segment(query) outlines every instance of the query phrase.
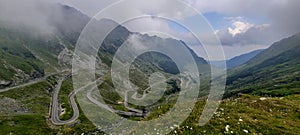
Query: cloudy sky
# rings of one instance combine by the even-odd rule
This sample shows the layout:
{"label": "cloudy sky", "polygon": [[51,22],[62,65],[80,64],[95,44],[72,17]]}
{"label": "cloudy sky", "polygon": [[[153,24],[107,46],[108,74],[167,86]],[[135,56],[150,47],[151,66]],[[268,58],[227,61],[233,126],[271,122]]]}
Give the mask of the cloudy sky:
{"label": "cloudy sky", "polygon": [[[255,50],[269,47],[272,43],[284,38],[300,32],[300,0],[182,0],[202,13],[197,14],[188,12],[186,9],[177,10],[177,12],[172,13],[171,16],[185,22],[194,23],[195,27],[202,25],[192,21],[196,18],[203,15],[211,25],[214,31],[218,36],[223,46],[227,60],[228,59],[238,55]],[[138,32],[147,31],[147,28],[152,28],[152,30],[162,30],[166,31],[176,38],[183,40],[200,55],[204,57],[202,48],[189,31],[184,30],[174,23],[153,18],[142,19],[130,23],[124,24],[129,30]],[[90,16],[95,16],[100,11],[120,0],[47,0],[53,2],[57,2],[74,7],[86,14]],[[132,5],[139,4],[140,8],[132,11],[150,15],[164,15],[164,12],[178,8],[178,6],[168,2],[161,2],[169,0],[162,0],[158,5],[154,0],[148,1],[132,2],[125,8],[129,9]],[[12,4],[25,5],[28,9],[31,8],[30,3],[37,0],[25,0],[21,2],[17,1]],[[6,8],[1,6],[6,0],[0,0],[0,10]],[[217,46],[212,45],[207,45],[205,46],[212,49]],[[119,13],[121,16],[128,13]],[[215,59],[219,59],[219,57],[215,57]],[[221,53],[216,53],[217,55]]]}
{"label": "cloudy sky", "polygon": [[[269,46],[274,42],[291,35],[300,32],[300,0],[269,0],[265,1],[259,0],[249,0],[245,1],[241,0],[183,0],[201,12],[211,25],[218,36],[223,46],[227,58],[231,58],[238,55],[258,49],[270,47]],[[183,38],[185,41],[201,55],[202,49],[196,42],[189,38],[190,33],[179,30],[178,27],[172,25],[172,24],[153,19],[149,19],[138,22],[138,21],[133,24],[129,24],[127,27],[133,31],[142,31],[146,28],[143,24],[147,21],[152,25],[147,27],[155,27],[158,29],[167,29],[177,37]],[[93,16],[106,7],[111,4],[119,0],[65,0],[64,3],[75,7],[90,16]],[[158,8],[147,9],[147,5],[155,5],[155,3],[148,1],[143,8],[145,8],[144,12],[151,14],[159,13],[174,7],[175,5],[168,3],[156,5]],[[182,16],[173,16],[176,17],[182,17],[183,20],[188,20],[197,15],[193,14],[183,13]],[[215,47],[212,45],[208,47]]]}

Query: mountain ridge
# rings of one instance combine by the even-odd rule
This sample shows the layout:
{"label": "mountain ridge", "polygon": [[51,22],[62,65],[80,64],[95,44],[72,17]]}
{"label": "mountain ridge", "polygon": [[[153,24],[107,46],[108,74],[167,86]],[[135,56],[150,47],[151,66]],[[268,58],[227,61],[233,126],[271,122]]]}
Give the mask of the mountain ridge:
{"label": "mountain ridge", "polygon": [[227,79],[227,92],[226,96],[230,96],[231,94],[244,93],[250,93],[259,95],[276,96],[283,96],[300,93],[299,87],[300,73],[299,68],[300,70],[300,34],[297,34],[281,40],[273,44],[273,45],[256,56],[243,65],[233,69],[229,71],[229,76]]}
{"label": "mountain ridge", "polygon": [[[227,67],[225,68],[230,69],[231,69],[242,65],[249,61],[251,59],[264,50],[265,49],[258,49],[260,50],[255,50],[248,53],[242,54],[238,56],[236,56],[228,60],[226,60],[226,65]],[[224,68],[225,67],[221,67],[223,63],[223,61],[210,61],[210,63],[216,67],[220,68]]]}
{"label": "mountain ridge", "polygon": [[[37,60],[40,64],[40,68],[43,68],[43,70],[39,69],[40,75],[32,75],[35,77],[39,77],[44,75],[44,73],[53,72],[67,68],[66,65],[70,66],[70,64],[65,64],[59,59],[67,59],[64,61],[71,61],[71,54],[74,49],[81,32],[85,27],[87,23],[91,20],[91,18],[72,7],[67,6],[59,4],[50,5],[61,11],[63,13],[58,15],[54,12],[50,12],[48,19],[51,26],[55,28],[54,33],[50,33],[49,35],[34,36],[30,34],[26,34],[26,32],[30,27],[22,29],[23,27],[19,29],[15,28],[11,29],[6,27],[6,33],[4,29],[0,29],[5,37],[8,33],[12,33],[11,36],[19,39],[14,41],[14,45],[10,44],[11,47],[14,46],[23,48],[28,56],[30,56]],[[115,53],[117,48],[122,45],[123,42],[126,41],[129,36],[136,33],[130,32],[127,28],[123,26],[118,24],[112,20],[108,19],[104,19],[100,20],[96,20],[96,26],[99,27],[109,28],[113,25],[118,25],[115,29],[111,31],[104,41],[100,49],[99,53],[100,57],[104,59],[104,61],[107,64],[111,63],[112,57],[111,55]],[[180,43],[187,47],[199,65],[208,63],[204,59],[200,57],[182,41],[174,39],[174,42]],[[18,85],[13,82],[6,82],[10,80],[11,76],[14,76],[15,72],[11,72],[9,77],[1,78],[4,86],[11,84]],[[141,36],[149,41],[154,38],[140,33]],[[8,69],[1,69],[5,72],[0,72],[1,76],[6,76],[5,73],[8,73]],[[0,44],[3,50],[7,50],[5,43]],[[9,41],[14,40],[11,38],[2,37]],[[22,62],[23,60],[19,60],[18,63],[26,64],[26,62]],[[16,70],[20,69],[22,72],[24,68],[16,68]],[[22,78],[16,82],[21,83]],[[45,7],[44,10],[49,10],[49,8]],[[38,66],[33,65],[34,69]],[[17,56],[22,59],[26,56],[21,57]],[[163,57],[158,55],[155,57]],[[167,64],[159,64],[162,66]],[[49,68],[45,70],[44,72],[45,68]],[[174,66],[174,62],[172,65]],[[70,58],[63,58],[68,57]]]}

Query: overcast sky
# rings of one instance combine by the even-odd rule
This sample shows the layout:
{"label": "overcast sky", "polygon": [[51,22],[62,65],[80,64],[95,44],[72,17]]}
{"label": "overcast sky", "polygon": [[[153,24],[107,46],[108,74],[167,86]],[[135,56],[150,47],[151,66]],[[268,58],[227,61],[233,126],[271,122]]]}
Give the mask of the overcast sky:
{"label": "overcast sky", "polygon": [[[235,56],[258,49],[270,47],[269,46],[274,42],[283,38],[294,34],[300,32],[300,0],[224,0],[183,0],[200,11],[209,21],[219,37],[224,47],[225,53],[227,58],[231,58]],[[116,2],[118,0],[65,0],[64,2],[69,5],[73,6],[90,16],[93,16],[107,6],[112,3]],[[180,31],[175,27],[170,26],[170,24],[162,22],[158,20],[152,20],[148,19],[148,24],[153,24],[148,27],[157,27],[157,29],[168,29],[174,33],[177,33],[179,37],[184,38],[184,40],[196,50],[201,50],[202,48],[196,44],[193,40],[188,38],[188,32],[186,35]],[[142,22],[137,22],[128,26],[131,31],[140,31],[145,28]],[[156,5],[166,10],[175,6],[167,3],[164,5]],[[153,11],[146,9],[151,14],[156,13],[158,9],[153,8]],[[188,15],[185,14],[183,19],[187,19],[195,14]],[[151,1],[147,1],[145,5],[152,5]],[[202,51],[196,51],[200,53]]]}
{"label": "overcast sky", "polygon": [[[300,32],[300,0],[183,0],[201,12],[206,18],[212,26],[215,32],[218,36],[224,48],[227,59],[248,52],[258,49],[269,47],[273,42]],[[137,21],[133,23],[128,23],[126,26],[129,30],[138,32],[143,31],[148,27],[149,27],[159,30],[163,29],[173,34],[173,36],[183,40],[194,49],[200,55],[202,55],[203,50],[193,38],[191,38],[191,33],[184,31],[172,23],[152,18],[141,21]],[[57,2],[74,7],[86,14],[92,17],[102,10],[118,0],[47,0],[53,2]],[[135,12],[141,12],[145,14],[156,15],[160,15],[167,11],[177,7],[168,2],[157,4],[154,1],[146,0],[141,2],[141,7]],[[190,14],[184,9],[173,14],[174,18],[178,18],[184,21],[193,21],[193,17],[201,16],[197,14]],[[37,0],[12,0],[10,3],[18,5],[17,8],[22,8],[19,6],[27,6],[27,9],[31,8],[31,4]],[[7,0],[0,0],[0,18],[2,10],[5,9],[4,4],[8,2]],[[214,45],[210,45],[209,48],[214,48]],[[33,13],[35,11],[27,10]],[[194,22],[196,27],[197,23],[198,22]],[[130,3],[133,5],[137,3]],[[121,15],[126,13],[120,13]]]}

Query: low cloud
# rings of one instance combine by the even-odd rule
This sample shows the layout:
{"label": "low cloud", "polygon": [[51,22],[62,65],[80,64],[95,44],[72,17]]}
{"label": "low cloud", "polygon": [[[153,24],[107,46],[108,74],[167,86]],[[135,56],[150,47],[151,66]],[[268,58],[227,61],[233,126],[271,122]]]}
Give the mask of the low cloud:
{"label": "low cloud", "polygon": [[[34,0],[21,0],[23,1],[15,0],[8,0],[10,1],[4,0],[0,0],[0,20],[3,26],[4,25],[6,26],[4,27],[9,27],[18,29],[20,27],[30,27],[33,31],[36,30],[43,32],[49,32],[53,30],[53,29],[48,23],[49,15],[50,14],[46,12],[50,10],[44,9],[47,7],[45,2]],[[54,11],[56,10],[51,10]]]}
{"label": "low cloud", "polygon": [[55,33],[58,29],[56,25],[60,25],[64,24],[69,27],[78,24],[78,22],[72,22],[65,24],[68,20],[65,15],[69,15],[72,17],[73,10],[68,10],[71,12],[67,12],[68,8],[60,4],[58,0],[45,1],[37,0],[8,0],[10,1],[4,0],[0,0],[0,26],[12,29],[21,30],[26,30],[27,33],[37,35],[47,35]]}
{"label": "low cloud", "polygon": [[231,27],[227,29],[219,30],[215,33],[218,35],[221,42],[224,45],[230,46],[235,45],[240,45],[259,44],[263,45],[270,44],[279,37],[278,36],[274,36],[274,34],[272,34],[272,30],[270,25],[268,24],[256,25],[246,22],[237,21],[232,24],[235,27]]}

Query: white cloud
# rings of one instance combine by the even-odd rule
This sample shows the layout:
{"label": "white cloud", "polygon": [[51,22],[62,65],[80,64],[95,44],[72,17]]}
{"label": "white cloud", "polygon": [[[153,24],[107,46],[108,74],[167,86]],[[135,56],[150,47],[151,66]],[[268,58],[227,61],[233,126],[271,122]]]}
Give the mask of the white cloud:
{"label": "white cloud", "polygon": [[220,40],[223,46],[224,45],[231,46],[236,45],[247,46],[245,45],[258,44],[269,45],[273,42],[279,37],[277,36],[273,36],[276,35],[272,33],[271,25],[267,24],[256,25],[248,22],[236,21],[237,22],[232,22],[233,28],[231,27],[224,29],[216,31],[216,33],[219,37]]}
{"label": "white cloud", "polygon": [[169,26],[169,24],[168,20],[160,19],[161,18],[142,17],[144,18],[140,18],[126,22],[127,23],[121,24],[123,25],[131,31],[134,32],[139,32],[139,33],[151,35],[151,36],[156,35],[163,38],[172,38],[180,40],[184,40],[187,44],[192,45],[200,44],[198,42],[198,41],[191,32],[181,31],[177,31]]}
{"label": "white cloud", "polygon": [[[127,6],[121,7],[122,8],[130,10],[139,13],[155,15],[162,16],[166,15],[171,16],[178,19],[182,19],[183,17],[188,16],[194,15],[194,13],[188,12],[191,10],[186,7],[184,9],[182,5],[178,5],[175,1],[171,0],[153,0],[149,1],[131,0],[88,0],[84,1],[80,0],[71,0],[73,1],[67,0],[62,0],[61,3],[69,5],[74,7],[78,9],[84,13],[90,16],[94,16],[99,12],[104,9],[111,6],[113,4],[120,2],[120,1],[125,2]],[[128,14],[128,12],[124,12],[122,13],[118,13],[121,14]],[[138,9],[132,9],[135,5]],[[169,12],[169,11],[173,11],[174,12]]]}
{"label": "white cloud", "polygon": [[172,29],[168,26],[168,22],[167,22],[164,20],[157,18],[145,17],[141,17],[143,18],[139,18],[132,20],[131,20],[123,24],[121,25],[123,25],[131,31],[133,32],[137,32],[145,34],[147,33],[148,34],[153,32],[157,32],[159,34],[158,32],[168,33],[172,33]]}
{"label": "white cloud", "polygon": [[0,21],[1,21],[0,25],[5,25],[5,27],[8,27],[16,29],[26,26],[31,28],[30,34],[42,34],[47,34],[51,33],[55,30],[54,29],[49,23],[49,16],[52,14],[61,14],[60,10],[55,6],[48,6],[58,1],[55,0],[51,1],[28,0],[18,1],[20,0],[11,0],[7,1],[3,0],[0,0]]}
{"label": "white cloud", "polygon": [[250,28],[254,26],[254,25],[249,23],[240,21],[235,21],[237,22],[233,22],[233,28],[229,27],[231,28],[228,28],[229,33],[232,34],[233,37],[238,34],[241,34],[247,32]]}

